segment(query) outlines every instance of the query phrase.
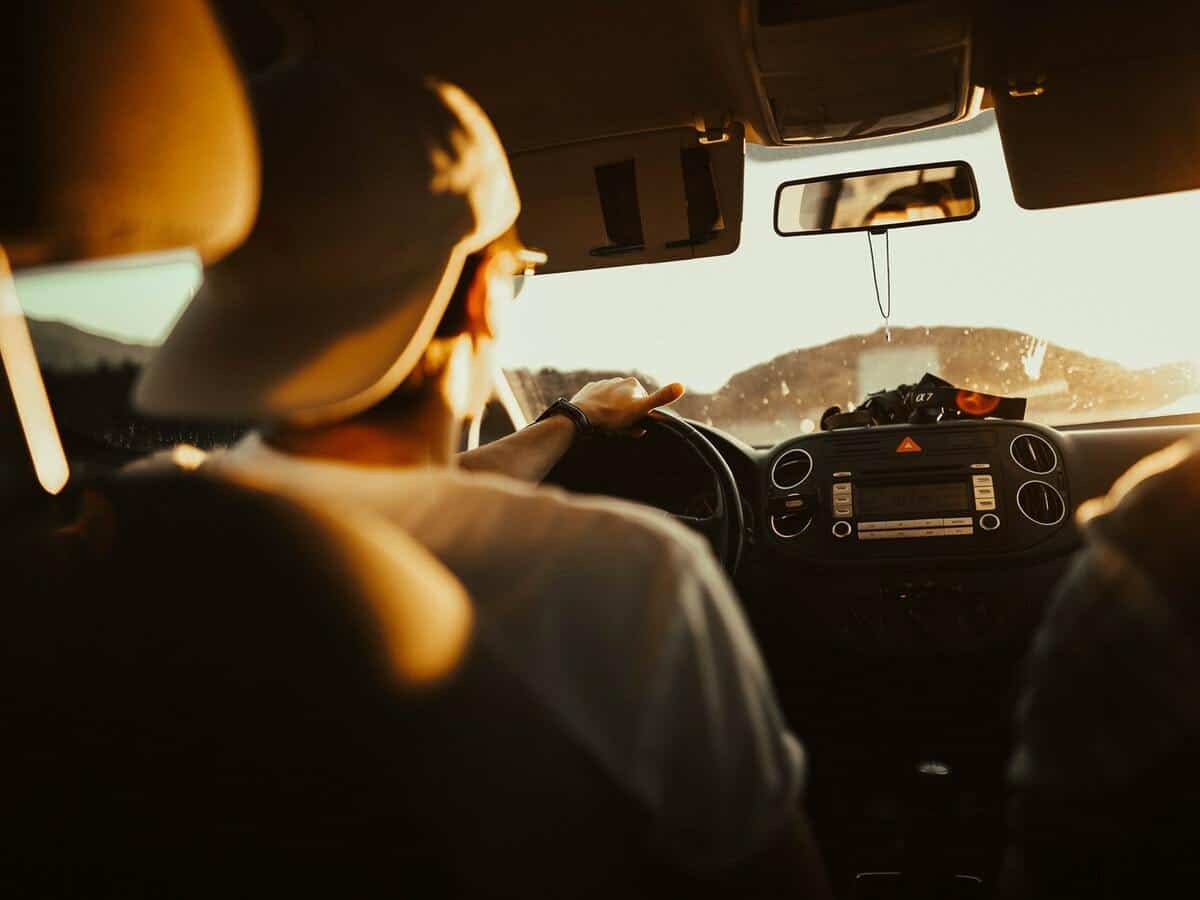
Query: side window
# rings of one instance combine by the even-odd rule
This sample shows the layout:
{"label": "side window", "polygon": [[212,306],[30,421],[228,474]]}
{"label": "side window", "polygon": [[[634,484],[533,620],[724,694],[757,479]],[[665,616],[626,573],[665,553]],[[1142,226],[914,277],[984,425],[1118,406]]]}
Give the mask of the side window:
{"label": "side window", "polygon": [[198,257],[189,251],[51,267],[19,273],[15,280],[17,295],[25,314],[58,426],[69,454],[106,456],[116,462],[184,442],[208,448],[236,440],[238,429],[145,419],[132,409],[129,396],[135,380],[201,283],[202,267]]}

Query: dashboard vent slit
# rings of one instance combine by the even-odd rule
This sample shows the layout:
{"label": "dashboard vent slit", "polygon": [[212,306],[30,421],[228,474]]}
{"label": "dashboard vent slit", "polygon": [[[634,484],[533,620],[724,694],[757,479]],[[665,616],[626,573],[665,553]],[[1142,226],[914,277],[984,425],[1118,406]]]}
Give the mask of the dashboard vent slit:
{"label": "dashboard vent slit", "polygon": [[1010,455],[1014,462],[1024,470],[1037,475],[1048,475],[1058,467],[1058,459],[1057,454],[1053,447],[1046,439],[1034,434],[1020,434],[1010,443]]}
{"label": "dashboard vent slit", "polygon": [[1034,480],[1026,482],[1018,489],[1016,498],[1018,508],[1025,517],[1036,524],[1049,527],[1059,524],[1065,517],[1068,506],[1056,487],[1046,482]]}

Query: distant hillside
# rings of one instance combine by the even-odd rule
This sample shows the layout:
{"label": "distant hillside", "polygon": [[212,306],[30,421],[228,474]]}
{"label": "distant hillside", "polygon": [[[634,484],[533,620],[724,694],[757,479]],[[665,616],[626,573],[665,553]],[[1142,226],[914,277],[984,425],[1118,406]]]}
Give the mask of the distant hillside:
{"label": "distant hillside", "polygon": [[28,319],[31,336],[42,368],[60,372],[74,372],[104,367],[118,368],[128,365],[143,366],[149,359],[155,348],[145,345],[128,343],[92,333],[62,322]]}
{"label": "distant hillside", "polygon": [[[896,383],[857,385],[859,355],[866,349],[930,349],[929,369],[957,386],[991,393],[1029,397],[1041,414],[1087,414],[1092,407],[1158,407],[1196,389],[1194,369],[1186,363],[1131,371],[1115,363],[1035,339],[1023,333],[1001,329],[939,328],[892,329],[892,343],[886,343],[881,332],[845,338],[816,347],[793,351],[733,376],[709,401],[708,413],[717,419],[736,416],[749,400],[770,408],[776,416],[818,413],[828,403],[860,402],[869,392],[896,387]],[[909,384],[924,373],[915,369],[906,376]]]}
{"label": "distant hillside", "polygon": [[[1193,367],[1186,362],[1137,371],[1007,329],[893,328],[890,344],[881,332],[838,339],[822,345],[791,351],[734,375],[715,394],[689,393],[675,407],[682,416],[724,425],[751,439],[774,440],[783,433],[795,433],[806,419],[816,424],[827,406],[860,403],[868,393],[917,381],[928,369],[960,387],[1030,398],[1031,417],[1056,423],[1139,414],[1168,405],[1200,390]],[[569,395],[589,380],[621,373],[581,370],[566,372],[547,369],[534,372],[524,369],[509,373],[515,383],[538,399],[534,406],[544,406],[558,396]],[[883,360],[874,371],[887,371],[889,353],[910,367],[893,372],[889,383],[859,384],[860,374],[872,367],[863,365],[864,353]],[[650,391],[657,386],[654,380],[640,376]]]}

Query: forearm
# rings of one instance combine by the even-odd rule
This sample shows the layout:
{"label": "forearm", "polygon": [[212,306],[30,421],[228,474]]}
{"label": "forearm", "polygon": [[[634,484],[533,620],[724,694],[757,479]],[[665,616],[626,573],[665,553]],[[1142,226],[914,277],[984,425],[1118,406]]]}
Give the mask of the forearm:
{"label": "forearm", "polygon": [[531,482],[538,482],[547,474],[569,449],[576,435],[576,425],[569,419],[559,414],[527,427],[513,434],[473,450],[458,454],[457,461],[463,469],[495,473]]}

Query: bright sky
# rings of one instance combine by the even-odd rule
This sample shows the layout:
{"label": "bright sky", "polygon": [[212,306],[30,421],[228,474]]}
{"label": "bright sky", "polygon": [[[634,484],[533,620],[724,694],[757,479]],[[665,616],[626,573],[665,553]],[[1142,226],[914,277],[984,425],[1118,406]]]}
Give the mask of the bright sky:
{"label": "bright sky", "polygon": [[[890,235],[893,288],[893,325],[996,326],[1026,331],[1055,343],[1137,367],[1184,360],[1200,361],[1200,296],[1196,276],[1200,191],[1046,211],[1024,211],[1013,198],[992,113],[987,111],[969,123],[846,147],[775,149],[748,146],[741,248],[731,256],[533,278],[510,317],[501,351],[505,366],[638,369],[662,380],[680,380],[699,391],[714,391],[733,373],[789,350],[879,328],[865,233],[779,238],[772,229],[774,191],[781,181],[882,167],[964,158],[974,167],[981,195],[981,212],[971,221],[896,231]],[[18,277],[18,293],[28,315],[69,321],[93,331],[151,344],[159,343],[198,283],[199,265],[193,254],[177,254],[152,260],[124,260],[102,266],[63,267]]]}
{"label": "bright sky", "polygon": [[502,356],[506,366],[640,370],[661,380],[679,380],[700,391],[714,391],[733,373],[786,351],[880,328],[865,233],[779,238],[771,228],[775,190],[782,181],[881,167],[964,159],[974,167],[981,196],[981,213],[970,221],[891,232],[894,326],[933,325],[995,326],[1025,331],[1055,343],[1132,366],[1200,359],[1200,295],[1196,275],[1200,191],[1054,210],[1025,211],[1014,201],[992,112],[988,111],[968,123],[847,147],[796,149],[748,147],[741,248],[726,257],[535,277],[527,284],[510,319]]}
{"label": "bright sky", "polygon": [[24,314],[34,318],[68,322],[91,332],[117,338],[128,343],[159,344],[199,285],[202,273],[199,257],[192,250],[124,258],[94,263],[58,266],[42,271],[26,270],[14,278]]}

